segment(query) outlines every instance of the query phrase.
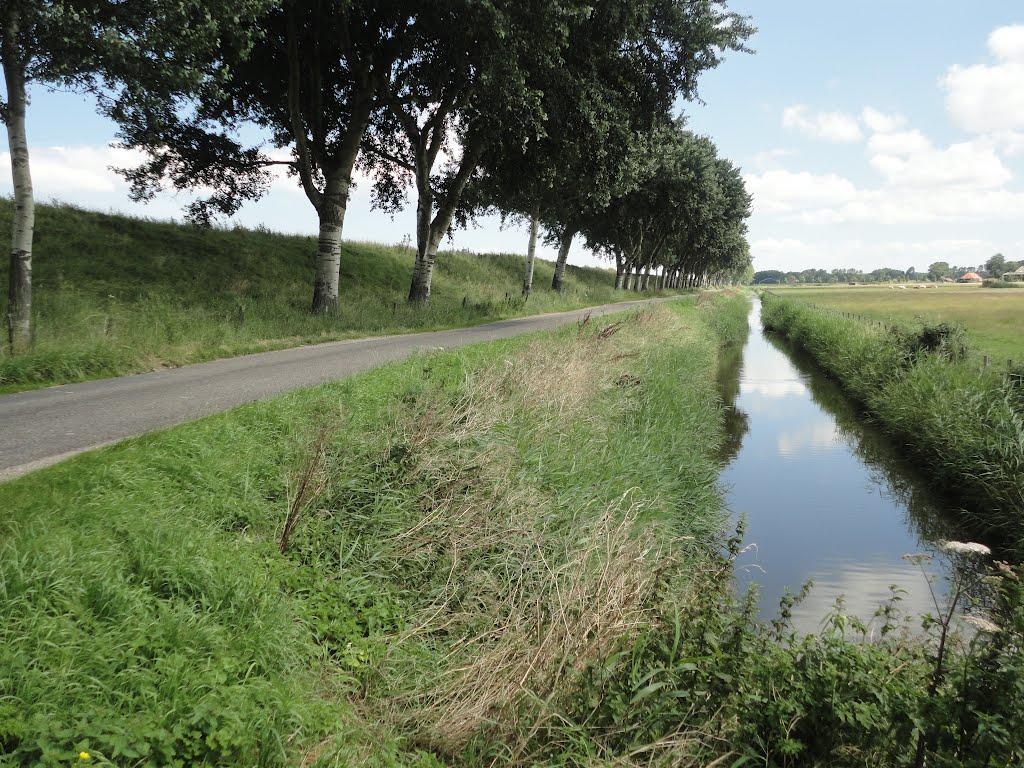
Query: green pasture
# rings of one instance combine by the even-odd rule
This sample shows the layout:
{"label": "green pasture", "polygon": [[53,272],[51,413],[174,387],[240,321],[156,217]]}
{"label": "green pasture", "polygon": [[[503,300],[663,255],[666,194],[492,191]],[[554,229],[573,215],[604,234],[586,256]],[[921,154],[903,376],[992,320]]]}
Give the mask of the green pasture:
{"label": "green pasture", "polygon": [[970,342],[980,353],[989,355],[993,364],[1004,364],[1009,359],[1019,362],[1024,360],[1021,331],[1024,326],[1024,290],[995,290],[975,285],[951,285],[933,286],[917,283],[902,289],[895,286],[777,287],[770,289],[780,295],[883,321],[924,319],[933,322],[948,322],[962,325],[967,331]]}

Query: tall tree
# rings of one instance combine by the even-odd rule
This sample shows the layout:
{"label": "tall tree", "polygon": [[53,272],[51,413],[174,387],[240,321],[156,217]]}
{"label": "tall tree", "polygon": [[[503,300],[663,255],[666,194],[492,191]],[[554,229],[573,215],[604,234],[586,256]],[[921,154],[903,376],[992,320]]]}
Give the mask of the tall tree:
{"label": "tall tree", "polygon": [[[258,19],[259,37],[255,40],[225,41],[217,56],[208,60],[188,88],[155,87],[144,79],[110,111],[120,124],[124,145],[145,150],[150,157],[143,166],[127,171],[136,198],[148,199],[167,181],[181,189],[204,188],[213,192],[189,206],[190,218],[206,224],[216,215],[230,215],[267,191],[272,166],[285,166],[294,174],[318,217],[319,231],[311,308],[316,313],[335,311],[339,303],[341,240],[354,169],[366,128],[388,93],[390,81],[417,67],[424,27],[432,29],[435,21],[414,0],[377,3],[367,0],[278,0]],[[288,152],[284,158],[259,143],[244,143],[239,132],[248,124],[269,134],[272,147]],[[165,52],[165,58],[185,66],[193,57],[187,46],[171,44]]]}
{"label": "tall tree", "polygon": [[0,117],[6,125],[11,153],[15,198],[7,319],[9,344],[15,352],[30,344],[32,296],[31,276],[34,209],[28,142],[25,128],[29,83],[41,82],[92,91],[106,101],[121,88],[141,82],[183,85],[193,80],[195,65],[168,67],[161,54],[170,40],[181,40],[180,46],[188,51],[189,61],[212,59],[227,36],[239,41],[250,39],[254,12],[270,0],[12,0],[0,2],[0,64],[3,68],[7,97],[0,105]]}
{"label": "tall tree", "polygon": [[25,120],[27,103],[26,85],[34,73],[30,71],[36,55],[28,43],[34,38],[39,21],[34,9],[26,2],[9,2],[4,5],[0,22],[3,26],[0,41],[0,62],[3,68],[7,98],[0,108],[0,116],[6,126],[10,151],[14,192],[14,215],[9,262],[8,305],[6,315],[9,344],[12,352],[19,352],[29,345],[32,331],[31,322],[32,297],[31,292],[32,249],[34,225],[34,203]]}
{"label": "tall tree", "polygon": [[545,219],[549,230],[557,233],[559,250],[551,288],[562,291],[565,265],[574,234],[580,230],[581,220],[594,218],[615,194],[625,194],[637,176],[637,169],[628,165],[635,156],[634,138],[666,122],[675,101],[697,99],[699,75],[721,63],[725,51],[748,51],[745,42],[755,31],[748,18],[729,11],[725,0],[648,0],[637,3],[609,3],[581,33],[590,45],[574,43],[569,49],[592,52],[581,71],[598,73],[600,77],[582,92],[603,97],[594,101],[598,114],[604,113],[608,141],[580,154],[576,166],[568,173],[562,173],[542,206],[551,220]]}
{"label": "tall tree", "polygon": [[429,301],[433,270],[439,245],[455,219],[468,184],[477,174],[482,157],[490,150],[528,142],[542,130],[544,119],[544,88],[552,72],[563,67],[569,28],[576,17],[590,10],[581,0],[494,0],[485,4],[468,0],[448,0],[431,5],[434,34],[422,36],[416,67],[408,69],[389,83],[389,111],[373,126],[367,139],[368,165],[376,175],[376,203],[392,211],[402,208],[406,187],[412,185],[416,193],[417,253],[408,301]]}

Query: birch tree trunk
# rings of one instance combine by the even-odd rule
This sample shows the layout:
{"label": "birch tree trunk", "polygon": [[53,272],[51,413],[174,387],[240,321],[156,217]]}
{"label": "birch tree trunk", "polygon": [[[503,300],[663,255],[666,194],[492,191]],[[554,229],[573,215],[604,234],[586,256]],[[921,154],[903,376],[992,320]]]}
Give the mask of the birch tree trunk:
{"label": "birch tree trunk", "polygon": [[641,290],[646,291],[649,289],[650,283],[650,275],[651,267],[649,263],[645,268],[642,281],[642,286]]}
{"label": "birch tree trunk", "polygon": [[616,252],[615,255],[616,266],[615,289],[619,290],[623,289],[625,275],[624,274],[623,260],[620,254]]}
{"label": "birch tree trunk", "polygon": [[11,157],[12,176],[14,192],[14,213],[9,264],[9,281],[7,319],[9,345],[12,353],[23,351],[31,342],[31,313],[32,305],[31,286],[32,248],[34,225],[34,202],[25,125],[26,109],[25,68],[18,49],[19,21],[18,10],[10,9],[3,20],[3,35],[0,41],[0,62],[3,66],[7,95],[5,120]]}
{"label": "birch tree trunk", "polygon": [[425,303],[429,301],[432,285],[432,275],[438,249],[443,236],[443,231],[438,233],[432,233],[428,241],[425,251],[422,256],[418,253],[414,266],[408,302],[413,303]]}
{"label": "birch tree trunk", "polygon": [[315,271],[313,297],[311,311],[315,314],[323,314],[336,312],[339,304],[339,292],[342,231],[347,205],[350,182],[349,172],[340,170],[335,172],[326,180],[325,189],[317,209],[319,220],[319,232]]}
{"label": "birch tree trunk", "polygon": [[522,294],[524,299],[528,299],[531,292],[534,273],[536,249],[536,245],[539,227],[539,212],[535,210],[531,218],[530,233],[529,238]]}
{"label": "birch tree trunk", "polygon": [[432,273],[440,243],[449,229],[462,194],[469,179],[476,168],[484,148],[484,141],[478,137],[465,148],[455,180],[443,198],[434,217],[430,218],[433,207],[433,195],[430,184],[430,171],[433,160],[421,146],[416,158],[418,195],[417,212],[417,237],[418,247],[408,299],[408,303],[424,303],[430,300],[432,281]]}
{"label": "birch tree trunk", "polygon": [[563,290],[564,284],[564,274],[568,256],[576,230],[570,227],[566,227],[559,241],[559,248],[552,283],[552,289],[559,293]]}

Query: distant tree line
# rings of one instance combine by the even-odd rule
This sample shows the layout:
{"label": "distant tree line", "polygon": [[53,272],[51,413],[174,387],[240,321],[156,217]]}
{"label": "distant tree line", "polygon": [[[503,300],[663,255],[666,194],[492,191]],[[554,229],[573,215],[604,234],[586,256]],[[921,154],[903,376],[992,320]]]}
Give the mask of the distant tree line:
{"label": "distant tree line", "polygon": [[285,168],[299,183],[320,221],[310,310],[329,313],[339,306],[342,231],[355,170],[371,175],[374,205],[397,212],[415,195],[416,253],[408,301],[427,302],[439,246],[448,231],[488,211],[530,223],[531,237],[522,294],[530,294],[535,244],[540,233],[559,249],[552,289],[562,290],[566,258],[577,235],[616,264],[618,287],[650,287],[652,274],[666,288],[750,277],[746,227],[751,205],[738,169],[719,155],[712,141],[689,132],[675,113],[679,101],[696,99],[699,75],[719,64],[726,51],[744,51],[753,29],[748,19],[728,10],[725,0],[390,0],[5,0],[0,9],[0,58],[8,91],[1,110],[11,146],[15,207],[7,317],[12,350],[29,344],[31,313],[32,187],[25,121],[27,83],[57,84],[93,94],[101,111],[117,122],[121,146],[141,150],[147,159],[138,168],[122,169],[136,200],[147,200],[164,188],[196,192],[187,214],[202,226],[267,193],[275,165]]}
{"label": "distant tree line", "polygon": [[972,271],[982,277],[1001,278],[1004,273],[1015,271],[1024,261],[1008,261],[1001,253],[997,253],[982,264],[975,266],[956,266],[944,261],[932,262],[926,271],[919,272],[913,266],[907,269],[881,268],[866,272],[855,269],[808,269],[800,271],[761,270],[754,272],[750,282],[754,284],[785,284],[802,283],[819,284],[842,283],[889,283],[915,281],[922,282],[940,282],[944,279],[955,280]]}

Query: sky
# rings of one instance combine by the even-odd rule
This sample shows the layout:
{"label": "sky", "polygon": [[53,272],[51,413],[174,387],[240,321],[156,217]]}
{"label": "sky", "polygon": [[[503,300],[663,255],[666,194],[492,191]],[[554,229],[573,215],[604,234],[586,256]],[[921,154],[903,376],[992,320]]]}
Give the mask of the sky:
{"label": "sky", "polygon": [[[998,251],[1013,260],[1024,259],[1024,4],[1017,0],[862,0],[840,3],[817,0],[730,0],[729,9],[751,16],[759,31],[750,42],[755,54],[732,53],[700,82],[701,103],[679,104],[692,130],[712,137],[722,154],[741,168],[754,201],[748,232],[755,269],[855,268],[867,271],[881,267],[926,269],[935,260],[973,268]],[[30,93],[28,132],[36,199],[70,202],[93,209],[181,221],[188,196],[167,192],[147,204],[131,202],[127,186],[110,166],[132,166],[139,157],[113,147],[116,129],[83,96],[34,86]],[[290,233],[315,234],[318,219],[294,180],[281,175],[263,200],[247,205],[229,222]],[[397,243],[413,236],[415,201],[395,216],[371,209],[368,184],[355,188],[345,221],[345,239]],[[501,227],[498,218],[487,218],[453,236],[442,246],[484,252],[525,252],[528,236],[524,227]],[[0,151],[0,194],[11,195],[10,153]],[[603,264],[576,243],[569,263]],[[554,259],[554,248],[543,246],[541,256]]]}

